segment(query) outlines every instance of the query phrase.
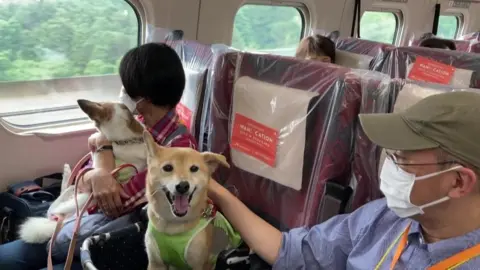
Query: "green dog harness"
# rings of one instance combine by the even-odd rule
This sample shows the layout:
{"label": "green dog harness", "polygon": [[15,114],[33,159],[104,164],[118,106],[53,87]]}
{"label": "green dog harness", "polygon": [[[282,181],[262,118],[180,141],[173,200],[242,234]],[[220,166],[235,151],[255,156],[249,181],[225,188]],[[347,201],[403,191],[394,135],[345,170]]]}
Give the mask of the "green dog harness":
{"label": "green dog harness", "polygon": [[[233,228],[226,218],[220,213],[210,209],[213,213],[210,215],[204,215],[196,227],[189,231],[180,234],[170,235],[157,231],[149,221],[148,225],[148,229],[153,235],[160,251],[161,258],[165,263],[174,267],[177,269],[187,270],[192,269],[187,263],[186,259],[187,251],[191,242],[197,234],[203,230],[212,222],[214,227],[221,229],[228,237],[230,246],[225,248],[238,247],[242,241],[240,236]],[[217,255],[211,255],[210,258],[213,266],[216,261]]]}

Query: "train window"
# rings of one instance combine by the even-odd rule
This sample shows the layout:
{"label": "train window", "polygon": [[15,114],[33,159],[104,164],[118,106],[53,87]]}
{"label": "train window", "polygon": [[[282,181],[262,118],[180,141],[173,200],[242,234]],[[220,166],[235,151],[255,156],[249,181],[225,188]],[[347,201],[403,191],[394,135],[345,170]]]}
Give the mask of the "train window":
{"label": "train window", "polygon": [[108,100],[117,99],[121,84],[117,74],[120,59],[127,50],[138,45],[140,40],[139,19],[136,12],[128,2],[115,0],[84,0],[80,1],[57,0],[53,1],[8,1],[0,6],[0,118],[20,128],[36,128],[40,125],[65,124],[73,120],[86,121],[85,115],[77,108],[76,99]]}
{"label": "train window", "polygon": [[449,39],[455,39],[459,28],[460,26],[460,21],[459,17],[452,15],[440,15],[437,33],[438,38],[439,37]]}
{"label": "train window", "polygon": [[394,44],[396,38],[397,32],[399,25],[398,15],[392,12],[366,11],[363,15],[361,19],[360,26],[360,32],[361,38],[379,42]]}
{"label": "train window", "polygon": [[294,55],[300,39],[301,39],[304,27],[304,21],[302,12],[297,8],[289,6],[282,6],[260,5],[249,4],[241,7],[235,16],[232,40],[232,47],[241,50],[260,52],[281,55],[290,56]]}

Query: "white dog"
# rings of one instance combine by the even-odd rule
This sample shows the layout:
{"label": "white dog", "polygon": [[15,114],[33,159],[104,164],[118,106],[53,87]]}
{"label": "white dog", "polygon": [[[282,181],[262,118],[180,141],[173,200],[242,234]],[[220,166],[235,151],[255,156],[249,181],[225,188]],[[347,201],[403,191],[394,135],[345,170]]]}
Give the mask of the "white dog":
{"label": "white dog", "polygon": [[[146,168],[146,149],[143,140],[143,133],[144,127],[135,119],[133,115],[126,106],[120,103],[98,103],[85,100],[78,100],[79,107],[94,121],[96,127],[112,144],[113,152],[117,163],[124,164],[126,163],[134,165],[138,172]],[[61,195],[52,204],[48,210],[47,217],[32,217],[27,219],[20,229],[19,235],[21,239],[28,243],[45,243],[51,238],[57,226],[57,222],[54,217],[63,216],[65,219],[71,216],[76,212],[76,207],[74,197],[74,188],[70,180],[72,172],[69,165],[67,163],[64,168],[61,191]],[[91,194],[85,193],[78,193],[77,197],[79,209],[83,207]],[[117,177],[117,181],[121,182],[126,179],[130,179],[131,173],[126,175],[122,172]],[[95,158],[93,153],[93,167],[95,167]]]}

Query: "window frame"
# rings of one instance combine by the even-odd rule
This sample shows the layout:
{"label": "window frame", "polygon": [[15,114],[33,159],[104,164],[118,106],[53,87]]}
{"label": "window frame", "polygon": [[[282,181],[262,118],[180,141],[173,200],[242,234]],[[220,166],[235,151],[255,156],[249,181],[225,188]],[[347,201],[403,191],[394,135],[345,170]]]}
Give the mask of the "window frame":
{"label": "window frame", "polygon": [[[439,15],[442,16],[448,16],[455,17],[455,18],[457,22],[457,27],[453,38],[450,39],[456,39],[462,31],[463,30],[464,20],[464,15],[461,13],[446,12]],[[437,30],[438,32],[438,29]]]}
{"label": "window frame", "polygon": [[264,1],[258,0],[260,1],[246,1],[241,4],[237,9],[233,18],[232,24],[232,28],[231,32],[232,34],[229,45],[231,46],[233,39],[233,33],[235,25],[235,20],[236,16],[242,7],[249,5],[266,6],[290,7],[295,8],[298,12],[301,18],[302,26],[300,31],[300,35],[299,42],[304,38],[307,33],[307,29],[311,28],[307,26],[307,22],[310,25],[311,20],[309,10],[307,6],[302,3],[294,2],[289,2],[273,3],[270,1]]}
{"label": "window frame", "polygon": [[137,40],[138,38],[137,46],[143,45],[144,41],[144,37],[145,33],[144,28],[145,30],[144,21],[145,15],[144,10],[141,4],[138,0],[122,0],[125,2],[131,7],[135,14],[137,18],[138,30],[137,28],[138,35]]}
{"label": "window frame", "polygon": [[[397,9],[383,8],[373,8],[366,10],[362,13],[362,18],[366,12],[377,12],[390,13],[394,16],[396,24],[395,31],[393,35],[392,45],[397,45],[398,41],[401,40],[401,35],[403,31],[404,22],[404,18],[402,10]],[[360,19],[360,23],[359,27],[361,27],[361,17]],[[362,32],[360,32],[360,35],[362,35]],[[361,36],[359,38],[363,39]]]}
{"label": "window frame", "polygon": [[[67,111],[70,110],[77,109],[78,105],[64,105],[64,106],[41,108],[43,109],[30,109],[19,111],[8,112],[0,113],[0,128],[2,127],[15,133],[19,133],[53,128],[83,125],[90,122],[87,116],[80,118],[72,118],[61,120],[54,120],[38,124],[37,123],[31,124],[16,124],[5,119],[9,117],[23,116],[46,113]],[[137,46],[138,46],[144,43],[145,29],[144,20],[145,22],[145,14],[144,9],[139,0],[122,0],[128,4],[133,11],[136,17],[137,27]],[[94,75],[71,77],[53,78],[41,80],[21,81],[12,81],[0,82],[0,84],[9,84],[28,83],[61,80],[67,80],[99,77],[113,75],[111,74],[105,74],[101,75]]]}

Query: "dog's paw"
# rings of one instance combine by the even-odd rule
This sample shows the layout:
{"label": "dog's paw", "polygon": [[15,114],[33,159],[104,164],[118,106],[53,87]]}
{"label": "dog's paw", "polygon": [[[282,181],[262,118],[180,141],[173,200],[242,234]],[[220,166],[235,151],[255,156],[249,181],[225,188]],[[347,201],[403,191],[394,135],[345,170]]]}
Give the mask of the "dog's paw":
{"label": "dog's paw", "polygon": [[88,141],[93,140],[95,140],[101,136],[101,133],[100,132],[96,132],[92,134],[89,136],[89,137]]}
{"label": "dog's paw", "polygon": [[71,173],[71,169],[70,165],[66,163],[67,164],[64,164],[63,170],[63,174],[64,178],[66,176],[70,177]]}
{"label": "dog's paw", "polygon": [[64,164],[63,170],[62,181],[61,187],[61,191],[65,190],[68,184],[68,182],[71,176],[71,168],[69,164]]}
{"label": "dog's paw", "polygon": [[95,150],[98,145],[97,144],[98,140],[100,140],[102,135],[100,132],[96,132],[91,135],[90,136],[88,139],[88,144],[89,148],[91,151],[95,151]]}

